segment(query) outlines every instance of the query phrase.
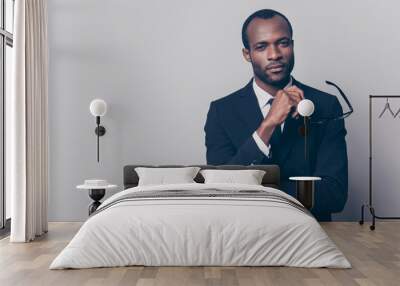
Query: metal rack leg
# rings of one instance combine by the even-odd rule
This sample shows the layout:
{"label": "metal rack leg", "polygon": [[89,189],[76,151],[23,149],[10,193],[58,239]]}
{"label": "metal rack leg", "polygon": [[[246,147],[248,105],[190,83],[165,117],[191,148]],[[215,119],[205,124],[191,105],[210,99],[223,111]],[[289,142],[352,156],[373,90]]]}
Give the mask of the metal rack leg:
{"label": "metal rack leg", "polygon": [[360,226],[364,224],[364,214],[365,208],[366,206],[369,210],[372,217],[372,225],[370,225],[370,229],[375,231],[376,219],[385,220],[400,220],[400,217],[390,217],[380,216],[376,215],[374,207],[368,204],[363,204],[361,207],[361,218],[359,222]]}
{"label": "metal rack leg", "polygon": [[372,216],[372,225],[370,227],[371,230],[375,230],[375,220],[376,216],[375,215],[375,211],[373,207],[371,205],[370,208],[370,212]]}
{"label": "metal rack leg", "polygon": [[359,222],[360,225],[363,225],[364,223],[364,214],[365,208],[366,206],[369,210],[372,217],[372,225],[370,227],[371,230],[375,230],[375,223],[377,216],[375,215],[375,211],[373,207],[371,205],[367,204],[363,204],[361,207],[361,218]]}
{"label": "metal rack leg", "polygon": [[365,207],[364,203],[361,207],[361,220],[359,222],[360,225],[363,225],[364,223],[364,205]]}

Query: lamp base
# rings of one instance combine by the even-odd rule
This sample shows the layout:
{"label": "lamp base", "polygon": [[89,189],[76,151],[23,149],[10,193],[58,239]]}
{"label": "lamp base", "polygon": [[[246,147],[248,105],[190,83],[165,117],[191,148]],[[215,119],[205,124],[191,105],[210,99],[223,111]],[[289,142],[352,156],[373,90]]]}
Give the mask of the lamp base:
{"label": "lamp base", "polygon": [[102,136],[106,133],[106,129],[102,126],[98,126],[100,127],[96,127],[95,130],[95,134],[99,136]]}

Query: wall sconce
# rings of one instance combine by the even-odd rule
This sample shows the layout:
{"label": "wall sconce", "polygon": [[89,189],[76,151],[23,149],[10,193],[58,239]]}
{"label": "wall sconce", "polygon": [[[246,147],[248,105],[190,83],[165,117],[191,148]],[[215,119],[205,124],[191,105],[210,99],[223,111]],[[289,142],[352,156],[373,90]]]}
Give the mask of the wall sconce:
{"label": "wall sconce", "polygon": [[101,99],[95,99],[91,101],[90,106],[90,111],[92,115],[96,117],[96,122],[97,126],[95,129],[95,133],[97,136],[97,160],[99,163],[99,136],[103,136],[106,132],[106,130],[103,125],[102,127],[100,124],[100,117],[104,116],[106,113],[107,109],[107,105],[105,101]]}
{"label": "wall sconce", "polygon": [[315,107],[312,101],[307,99],[302,99],[299,103],[297,107],[297,110],[300,115],[304,117],[304,138],[305,142],[304,147],[305,160],[306,164],[306,172],[308,176],[310,172],[309,157],[309,152],[308,147],[309,133],[310,133],[309,129],[310,117],[314,112]]}
{"label": "wall sconce", "polygon": [[350,116],[353,112],[353,108],[350,102],[346,96],[340,88],[335,84],[329,81],[326,81],[327,84],[335,87],[339,92],[342,97],[349,108],[349,111],[336,115],[332,117],[325,117],[323,118],[319,117],[313,119],[311,116],[313,115],[315,107],[312,101],[305,99],[299,102],[297,106],[297,110],[300,115],[304,117],[304,127],[300,127],[299,130],[301,135],[304,136],[304,148],[306,168],[305,172],[306,176],[293,177],[289,177],[289,179],[296,182],[296,197],[303,205],[309,209],[313,208],[314,202],[314,191],[315,181],[321,180],[321,177],[315,177],[311,176],[311,171],[309,159],[309,146],[310,126],[317,124],[323,124],[330,121],[341,120],[346,118]]}

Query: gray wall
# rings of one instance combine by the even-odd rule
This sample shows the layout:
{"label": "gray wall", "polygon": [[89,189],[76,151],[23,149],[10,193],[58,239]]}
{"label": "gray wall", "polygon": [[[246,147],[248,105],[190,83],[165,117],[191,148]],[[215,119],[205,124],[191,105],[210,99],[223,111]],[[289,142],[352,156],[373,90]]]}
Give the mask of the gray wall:
{"label": "gray wall", "polygon": [[[399,78],[400,48],[399,17],[400,1],[322,1],[318,0],[300,1],[196,1],[60,0],[49,0],[48,8],[49,20],[50,73],[49,80],[50,144],[50,170],[49,217],[51,221],[78,221],[87,218],[87,205],[91,202],[86,193],[74,188],[86,178],[104,178],[121,186],[123,165],[135,163],[162,164],[184,164],[205,163],[205,153],[203,128],[210,101],[223,96],[245,85],[252,75],[250,65],[242,59],[240,31],[243,21],[252,12],[261,8],[274,8],[286,14],[294,27],[296,61],[294,75],[300,81],[329,92],[335,92],[323,83],[326,78],[339,84],[350,97],[356,111],[346,122],[349,160],[349,199],[344,211],[334,217],[339,220],[358,219],[361,202],[367,199],[368,175],[368,94],[400,93]],[[396,188],[400,180],[396,175],[400,169],[396,148],[400,144],[399,119],[375,119],[374,178],[376,206],[380,215],[400,215],[400,192]],[[109,109],[103,121],[108,133],[101,139],[101,163],[97,164],[94,133],[95,119],[89,114],[89,102],[96,97],[108,101]],[[383,102],[376,102],[376,109],[383,109]],[[400,101],[392,102],[396,109],[400,107]]]}

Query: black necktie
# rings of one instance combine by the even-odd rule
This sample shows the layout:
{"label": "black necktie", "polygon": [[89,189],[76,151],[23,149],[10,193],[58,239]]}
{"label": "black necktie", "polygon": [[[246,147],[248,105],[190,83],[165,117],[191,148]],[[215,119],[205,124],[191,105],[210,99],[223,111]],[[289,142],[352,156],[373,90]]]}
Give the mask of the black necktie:
{"label": "black necktie", "polygon": [[[273,133],[270,139],[271,151],[273,160],[278,158],[279,151],[279,147],[281,143],[281,139],[282,135],[281,125],[277,125],[275,128]],[[273,103],[274,98],[270,98],[267,104],[270,104],[272,107],[272,101]]]}

